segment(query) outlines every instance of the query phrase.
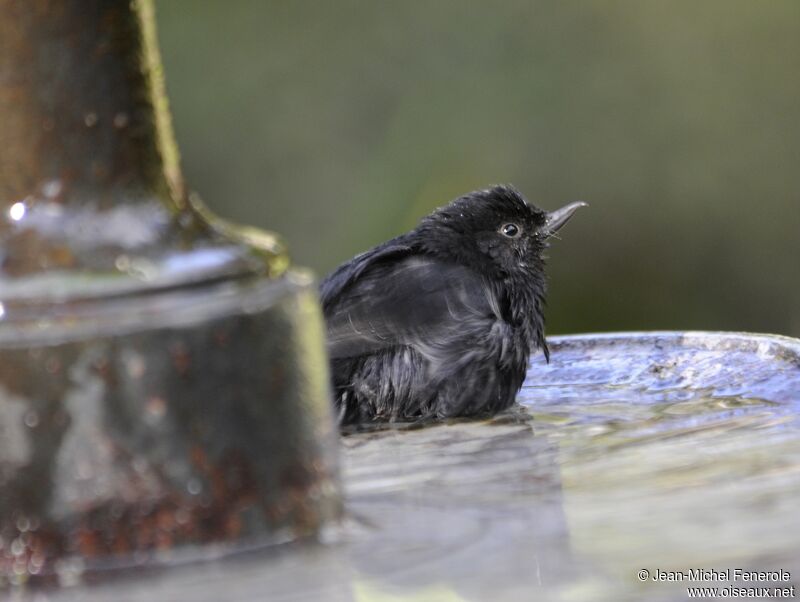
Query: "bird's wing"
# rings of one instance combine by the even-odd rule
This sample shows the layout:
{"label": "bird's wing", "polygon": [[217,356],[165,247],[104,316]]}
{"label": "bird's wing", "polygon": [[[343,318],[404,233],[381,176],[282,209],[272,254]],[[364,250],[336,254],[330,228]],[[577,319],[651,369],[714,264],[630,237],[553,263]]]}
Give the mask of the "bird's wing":
{"label": "bird's wing", "polygon": [[357,256],[340,266],[330,274],[324,278],[320,285],[320,295],[323,308],[326,314],[337,302],[341,297],[343,292],[351,285],[369,268],[379,264],[403,258],[412,252],[411,246],[401,243],[398,239],[394,239]]}
{"label": "bird's wing", "polygon": [[340,275],[336,280],[347,278],[345,283],[333,282],[323,289],[330,355],[333,359],[357,356],[400,344],[409,345],[426,355],[435,355],[444,341],[461,338],[473,331],[482,328],[499,317],[499,310],[490,288],[480,275],[468,268],[395,249],[375,257],[365,265],[358,265]]}

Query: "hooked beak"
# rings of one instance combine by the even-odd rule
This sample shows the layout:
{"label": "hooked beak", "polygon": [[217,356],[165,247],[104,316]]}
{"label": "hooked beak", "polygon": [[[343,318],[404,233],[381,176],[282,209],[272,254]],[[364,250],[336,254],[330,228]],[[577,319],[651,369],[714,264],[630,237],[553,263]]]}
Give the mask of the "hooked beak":
{"label": "hooked beak", "polygon": [[579,208],[588,206],[588,204],[582,201],[578,201],[569,204],[559,209],[547,213],[545,223],[542,228],[542,232],[549,236],[557,232],[572,216]]}

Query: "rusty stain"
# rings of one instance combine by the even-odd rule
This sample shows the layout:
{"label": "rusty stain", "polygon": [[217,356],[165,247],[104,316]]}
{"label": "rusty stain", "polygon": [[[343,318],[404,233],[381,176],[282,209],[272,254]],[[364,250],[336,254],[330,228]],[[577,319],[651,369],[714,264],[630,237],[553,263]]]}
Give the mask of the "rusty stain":
{"label": "rusty stain", "polygon": [[220,347],[225,347],[228,345],[230,337],[228,332],[219,329],[214,331],[213,335],[213,339],[215,344]]}
{"label": "rusty stain", "polygon": [[172,364],[177,374],[184,377],[189,373],[191,365],[191,357],[185,345],[180,342],[175,342],[170,349],[170,355],[172,360]]}
{"label": "rusty stain", "polygon": [[145,408],[147,413],[154,418],[161,418],[166,414],[167,404],[163,398],[158,396],[153,396],[147,400]]}
{"label": "rusty stain", "polygon": [[45,370],[50,374],[55,375],[59,373],[61,369],[61,362],[59,358],[55,356],[50,356],[45,363]]}
{"label": "rusty stain", "polygon": [[25,229],[13,234],[8,238],[9,245],[0,265],[0,270],[11,276],[22,276],[32,269],[39,270],[64,269],[76,267],[76,259],[70,248],[59,241],[47,241],[38,231]]}

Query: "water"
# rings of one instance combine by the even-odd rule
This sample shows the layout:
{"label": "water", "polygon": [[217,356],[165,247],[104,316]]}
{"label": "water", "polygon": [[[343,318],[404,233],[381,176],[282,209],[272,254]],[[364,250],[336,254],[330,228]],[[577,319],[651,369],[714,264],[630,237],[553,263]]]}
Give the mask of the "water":
{"label": "water", "polygon": [[[797,569],[800,558],[800,522],[796,510],[800,497],[800,368],[797,342],[749,338],[745,335],[697,335],[645,336],[637,344],[621,345],[619,339],[601,337],[578,344],[574,338],[555,346],[552,367],[534,366],[523,397],[533,416],[537,434],[557,443],[561,478],[573,549],[609,577],[635,590],[637,569],[683,570],[693,568],[732,568]],[[655,593],[653,582],[639,583],[641,595]],[[664,593],[685,600],[685,592],[673,586]]]}
{"label": "water", "polygon": [[212,600],[223,599],[420,601],[688,599],[687,586],[753,586],[744,582],[653,582],[652,576],[700,569],[785,571],[790,581],[761,583],[766,586],[790,587],[800,579],[800,342],[784,338],[734,334],[652,333],[553,338],[551,365],[535,359],[519,399],[521,408],[485,422],[460,421],[424,429],[398,428],[343,437],[344,471],[350,517],[332,544],[294,548],[171,570],[156,575],[48,594],[53,600]]}

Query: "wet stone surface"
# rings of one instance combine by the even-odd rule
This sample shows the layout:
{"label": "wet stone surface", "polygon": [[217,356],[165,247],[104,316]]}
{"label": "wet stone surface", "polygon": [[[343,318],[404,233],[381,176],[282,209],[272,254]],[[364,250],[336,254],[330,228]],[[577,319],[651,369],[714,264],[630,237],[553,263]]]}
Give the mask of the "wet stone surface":
{"label": "wet stone surface", "polygon": [[658,583],[637,578],[638,571],[706,569],[782,570],[792,575],[788,581],[760,585],[790,587],[800,582],[800,418],[800,340],[730,333],[646,333],[551,338],[552,363],[535,358],[519,400],[522,408],[485,422],[460,422],[420,429],[397,429],[344,436],[344,471],[349,519],[340,533],[324,546],[285,547],[213,563],[177,567],[146,578],[135,575],[104,584],[38,594],[41,598],[57,600],[250,600],[439,600],[622,599],[685,600],[687,585],[756,586],[752,583]]}

